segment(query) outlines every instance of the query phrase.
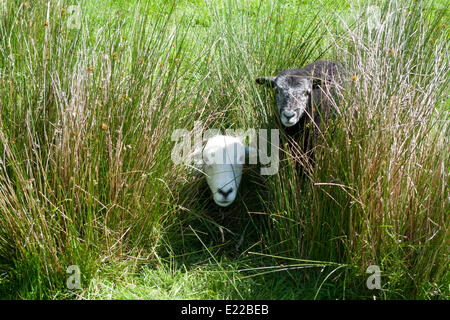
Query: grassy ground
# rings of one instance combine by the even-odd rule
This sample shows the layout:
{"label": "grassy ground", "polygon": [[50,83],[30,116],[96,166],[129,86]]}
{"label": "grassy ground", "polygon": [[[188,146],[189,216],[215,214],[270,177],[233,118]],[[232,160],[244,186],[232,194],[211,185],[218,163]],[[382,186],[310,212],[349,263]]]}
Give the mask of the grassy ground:
{"label": "grassy ground", "polygon": [[[0,298],[49,299],[354,299],[391,298],[449,299],[450,286],[448,262],[448,166],[449,17],[444,2],[396,1],[349,2],[325,1],[310,3],[306,1],[82,1],[80,27],[75,27],[70,1],[38,1],[0,1]],[[334,104],[339,113],[333,132],[323,132],[324,139],[316,150],[316,166],[302,165],[302,152],[286,149],[287,136],[281,136],[282,153],[279,171],[275,176],[261,177],[256,167],[246,170],[237,201],[230,207],[219,210],[211,201],[204,179],[193,177],[191,168],[171,162],[172,132],[182,127],[193,131],[195,121],[202,121],[204,128],[279,128],[271,92],[255,85],[255,76],[272,75],[284,68],[297,67],[321,58],[340,60],[351,70],[342,95]],[[381,270],[381,289],[368,290],[366,267],[377,264]],[[68,266],[77,265],[81,272],[81,289],[67,289]]]}

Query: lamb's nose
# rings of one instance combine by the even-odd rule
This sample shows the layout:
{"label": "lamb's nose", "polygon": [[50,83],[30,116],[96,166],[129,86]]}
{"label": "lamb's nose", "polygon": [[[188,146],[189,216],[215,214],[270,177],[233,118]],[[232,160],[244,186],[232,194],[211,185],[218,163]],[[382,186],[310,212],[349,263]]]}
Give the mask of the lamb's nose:
{"label": "lamb's nose", "polygon": [[218,193],[220,194],[226,199],[231,192],[232,194],[233,189],[232,186],[231,188],[226,191],[225,191],[222,189],[218,189]]}
{"label": "lamb's nose", "polygon": [[288,111],[283,111],[283,114],[288,120],[292,118],[295,114],[295,112],[287,110]]}

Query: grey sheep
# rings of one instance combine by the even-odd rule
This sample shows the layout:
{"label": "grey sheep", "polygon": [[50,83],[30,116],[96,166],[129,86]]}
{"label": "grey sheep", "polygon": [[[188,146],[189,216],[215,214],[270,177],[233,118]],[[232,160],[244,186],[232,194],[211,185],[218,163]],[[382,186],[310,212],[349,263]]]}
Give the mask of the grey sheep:
{"label": "grey sheep", "polygon": [[[281,122],[286,127],[294,127],[303,117],[306,122],[314,118],[315,125],[319,125],[320,118],[325,117],[330,113],[331,109],[330,96],[334,94],[342,81],[343,72],[343,68],[339,63],[321,60],[307,65],[303,68],[282,70],[276,77],[260,77],[256,79],[257,83],[274,89],[276,102]],[[294,132],[299,130],[289,130]],[[316,106],[316,108],[311,107]]]}

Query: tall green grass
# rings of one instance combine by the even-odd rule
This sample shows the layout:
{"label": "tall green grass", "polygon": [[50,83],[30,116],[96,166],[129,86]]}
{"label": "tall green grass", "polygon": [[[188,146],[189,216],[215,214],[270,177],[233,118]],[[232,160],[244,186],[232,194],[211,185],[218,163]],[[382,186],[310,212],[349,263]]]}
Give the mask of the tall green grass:
{"label": "tall green grass", "polygon": [[[322,132],[326,140],[318,148],[316,166],[309,168],[305,184],[288,165],[273,182],[277,201],[269,204],[268,210],[280,210],[287,219],[277,219],[275,228],[284,232],[270,234],[282,244],[280,248],[300,257],[305,255],[313,259],[345,262],[357,267],[354,272],[364,278],[366,267],[377,264],[382,270],[382,297],[409,298],[423,298],[435,295],[448,296],[448,164],[448,104],[449,70],[447,11],[433,12],[421,2],[405,4],[393,1],[377,6],[377,20],[368,21],[364,14],[351,25],[342,19],[343,33],[333,38],[333,50],[347,65],[348,79],[342,95],[335,100],[335,107],[340,115],[331,129]],[[364,13],[375,7],[355,7],[356,12]]]}
{"label": "tall green grass", "polygon": [[[180,121],[189,112],[190,117],[201,112],[181,103],[195,97],[194,82],[184,81],[192,62],[180,63],[187,53],[181,50],[186,32],[173,25],[168,25],[169,16],[161,14],[148,21],[148,17],[137,12],[132,16],[118,13],[91,33],[88,18],[81,29],[68,29],[65,7],[58,7],[55,2],[43,1],[18,5],[8,2],[2,17],[1,33],[2,45],[0,64],[2,68],[1,87],[1,148],[2,152],[1,193],[1,256],[10,279],[18,288],[24,281],[25,293],[32,286],[52,290],[65,287],[66,269],[69,265],[78,265],[87,277],[105,260],[139,254],[145,248],[145,255],[154,255],[165,220],[176,213],[178,196],[170,191],[180,182],[178,172],[170,160],[170,132],[179,127]],[[27,285],[28,280],[37,278],[39,283]],[[46,293],[39,290],[37,297],[45,297]]]}
{"label": "tall green grass", "polygon": [[[228,293],[211,297],[252,298],[246,285],[257,286],[255,282],[238,282],[235,274],[263,277],[281,272],[295,285],[314,282],[313,289],[279,297],[340,298],[350,297],[411,298],[448,298],[448,95],[448,12],[432,10],[427,2],[378,2],[349,8],[351,18],[312,7],[313,13],[299,14],[301,3],[288,1],[216,2],[140,2],[124,9],[112,0],[98,17],[95,3],[83,3],[82,28],[68,29],[69,2],[43,1],[7,2],[0,10],[0,295],[13,298],[110,297],[99,291],[98,278],[131,260],[134,272],[142,267],[142,286],[149,271],[171,269],[171,274],[196,272],[198,264],[221,274],[207,279]],[[203,128],[280,128],[271,92],[255,85],[255,76],[276,74],[281,69],[301,66],[321,57],[344,62],[349,74],[335,105],[339,115],[316,148],[315,166],[301,167],[302,151],[286,148],[288,137],[281,135],[282,160],[277,176],[260,177],[257,168],[247,168],[238,199],[231,207],[220,210],[212,204],[203,178],[194,178],[190,167],[172,163],[172,131],[182,128],[193,130],[195,121],[202,121]],[[382,269],[382,290],[374,292],[365,288],[366,268],[374,263]],[[66,268],[78,264],[82,272],[82,291],[66,290]],[[370,4],[379,11],[375,29],[367,8]],[[188,297],[198,297],[186,291]]]}

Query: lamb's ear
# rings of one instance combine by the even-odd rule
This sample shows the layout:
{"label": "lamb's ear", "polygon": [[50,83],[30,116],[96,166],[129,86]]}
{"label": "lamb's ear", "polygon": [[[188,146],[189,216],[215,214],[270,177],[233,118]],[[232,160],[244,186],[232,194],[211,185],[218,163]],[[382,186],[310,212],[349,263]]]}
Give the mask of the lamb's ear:
{"label": "lamb's ear", "polygon": [[249,164],[257,164],[257,153],[258,155],[257,149],[251,146],[245,146],[245,149],[246,155],[249,159]]}
{"label": "lamb's ear", "polygon": [[267,87],[274,88],[275,86],[275,77],[259,77],[255,79],[256,83],[262,85],[269,86]]}

